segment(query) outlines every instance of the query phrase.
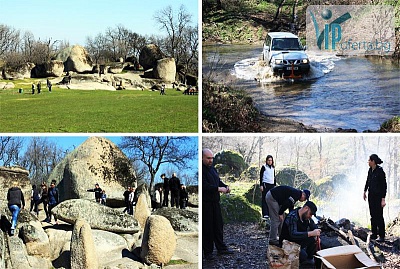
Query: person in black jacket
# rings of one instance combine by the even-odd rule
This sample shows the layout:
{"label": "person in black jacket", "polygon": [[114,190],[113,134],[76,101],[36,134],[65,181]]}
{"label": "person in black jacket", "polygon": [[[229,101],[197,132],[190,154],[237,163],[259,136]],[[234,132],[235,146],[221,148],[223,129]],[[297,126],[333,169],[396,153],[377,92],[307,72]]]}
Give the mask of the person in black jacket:
{"label": "person in black jacket", "polygon": [[294,204],[298,201],[305,201],[309,199],[310,195],[310,191],[305,189],[304,191],[288,186],[279,186],[270,190],[267,194],[265,198],[268,206],[271,222],[270,237],[269,244],[279,245],[278,236],[280,233],[282,223],[284,219],[284,212],[288,209],[293,212],[294,208]]}
{"label": "person in black jacket", "polygon": [[18,217],[20,210],[24,208],[25,207],[25,203],[24,196],[21,190],[18,186],[18,182],[13,182],[13,187],[12,187],[8,190],[7,195],[8,207],[12,214],[12,217],[10,235],[12,236],[14,235],[17,223]]}
{"label": "person in black jacket", "polygon": [[264,218],[268,216],[269,216],[268,208],[265,197],[269,190],[276,186],[275,171],[273,156],[269,155],[266,158],[266,164],[261,167],[260,174],[260,188],[262,195],[262,206],[262,215]]}
{"label": "person in black jacket", "polygon": [[316,249],[316,237],[320,235],[321,230],[317,228],[316,224],[314,222],[311,218],[316,213],[317,209],[316,205],[312,201],[307,201],[302,208],[299,208],[290,212],[286,217],[283,223],[282,230],[279,241],[281,247],[284,239],[298,244],[302,247],[299,254],[299,258],[301,265],[313,265],[315,264],[313,256],[314,256]]}
{"label": "person in black jacket", "polygon": [[179,208],[179,202],[180,186],[180,182],[179,178],[176,177],[176,173],[173,173],[172,177],[171,177],[169,182],[171,194],[171,207],[174,207]]}
{"label": "person in black jacket", "polygon": [[223,222],[220,204],[220,193],[229,193],[231,188],[222,182],[216,170],[213,166],[213,152],[209,149],[203,149],[202,152],[202,215],[202,229],[203,233],[202,240],[202,244],[205,260],[213,260],[214,258],[213,253],[214,243],[219,255],[229,254],[233,254],[233,251],[229,249],[223,241]]}
{"label": "person in black jacket", "polygon": [[169,178],[166,177],[165,174],[162,174],[161,177],[163,181],[163,188],[164,192],[162,206],[168,207],[168,199],[170,188],[169,182]]}
{"label": "person in black jacket", "polygon": [[181,209],[185,209],[187,205],[188,201],[188,193],[186,189],[186,186],[182,184],[180,186],[180,197],[179,195],[180,203],[180,207]]}
{"label": "person in black jacket", "polygon": [[102,193],[102,189],[100,188],[98,183],[96,183],[94,189],[89,189],[86,191],[90,192],[94,192],[95,194],[95,199],[97,203],[101,203]]}
{"label": "person in black jacket", "polygon": [[370,168],[369,169],[363,196],[365,201],[367,197],[366,193],[368,190],[368,202],[370,211],[371,221],[372,239],[377,239],[377,235],[379,235],[378,241],[383,242],[385,237],[385,224],[383,216],[383,209],[386,204],[385,200],[387,189],[386,177],[385,173],[382,168],[382,167],[378,165],[384,163],[376,154],[372,154],[369,158],[368,163]]}

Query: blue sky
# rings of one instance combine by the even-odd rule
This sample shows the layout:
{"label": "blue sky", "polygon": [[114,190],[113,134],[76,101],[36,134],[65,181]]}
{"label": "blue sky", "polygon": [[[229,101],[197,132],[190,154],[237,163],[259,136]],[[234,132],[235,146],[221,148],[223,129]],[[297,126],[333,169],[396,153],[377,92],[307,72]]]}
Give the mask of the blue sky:
{"label": "blue sky", "polygon": [[[81,136],[77,135],[71,136],[59,136],[50,135],[48,136],[39,136],[55,143],[64,150],[68,150],[69,152],[83,143],[90,136]],[[191,161],[187,163],[191,168],[178,170],[178,169],[172,166],[164,165],[161,166],[159,171],[156,175],[156,182],[160,182],[160,176],[166,169],[170,168],[176,171],[178,177],[183,174],[194,175],[195,172],[198,171],[198,158],[196,158]],[[110,140],[117,145],[122,141],[121,136],[107,136],[103,136]],[[193,136],[191,140],[192,145],[198,148],[198,136]],[[24,136],[24,143],[26,147],[30,142],[30,136]],[[25,151],[25,149],[22,150]]]}
{"label": "blue sky", "polygon": [[178,11],[180,6],[183,5],[188,13],[192,15],[193,26],[198,22],[198,0],[176,0],[172,1],[160,0],[141,1],[133,0],[96,1],[90,0],[70,0],[66,1],[54,0],[0,0],[0,5],[2,13],[0,17],[0,24],[11,26],[23,32],[30,31],[34,34],[35,38],[45,39],[52,38],[52,40],[64,40],[69,41],[70,45],[79,44],[83,46],[87,36],[93,37],[100,33],[104,33],[107,28],[114,28],[120,24],[136,33],[143,35],[163,35],[153,17],[156,12],[170,5],[174,11]]}

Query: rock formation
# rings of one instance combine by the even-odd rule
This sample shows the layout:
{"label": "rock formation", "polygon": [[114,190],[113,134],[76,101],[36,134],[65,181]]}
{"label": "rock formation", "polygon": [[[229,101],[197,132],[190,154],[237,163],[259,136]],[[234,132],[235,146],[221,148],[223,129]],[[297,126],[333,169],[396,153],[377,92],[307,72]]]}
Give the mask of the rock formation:
{"label": "rock formation", "polygon": [[71,224],[75,223],[78,219],[82,219],[89,223],[91,228],[114,232],[125,233],[139,233],[140,227],[137,220],[132,215],[123,214],[119,211],[97,203],[82,199],[70,199],[58,204],[53,210],[54,215],[61,220],[62,220]]}
{"label": "rock formation", "polygon": [[30,78],[31,76],[31,71],[35,64],[31,63],[25,63],[19,68],[15,70],[12,70],[4,68],[2,71],[2,75],[3,79],[19,79]]}
{"label": "rock formation", "polygon": [[56,55],[56,60],[60,60],[65,63],[64,64],[64,71],[66,72],[71,71],[80,73],[91,72],[93,68],[92,65],[92,61],[89,55],[85,49],[84,47],[78,45],[74,45],[63,50]]}
{"label": "rock formation", "polygon": [[90,269],[98,269],[99,265],[94,243],[92,232],[89,224],[82,219],[78,219],[75,224],[72,234],[71,241],[70,253],[71,257],[71,269],[79,269],[83,268]]}
{"label": "rock formation", "polygon": [[139,62],[142,67],[146,70],[150,69],[156,66],[158,60],[159,60],[165,57],[164,56],[160,49],[157,45],[153,44],[148,44],[142,48],[140,53],[139,56]]}
{"label": "rock formation", "polygon": [[184,232],[198,232],[198,228],[199,222],[198,214],[199,213],[184,209],[170,208],[169,208],[164,207],[159,209],[155,212],[152,214],[162,216],[168,219],[170,222],[172,226],[175,231]]}
{"label": "rock formation", "polygon": [[64,64],[62,61],[58,60],[51,60],[51,61],[40,65],[36,65],[32,70],[32,77],[38,78],[55,77],[60,77],[63,75],[64,69]]}
{"label": "rock formation", "polygon": [[6,208],[8,213],[7,202],[7,198],[6,200],[8,189],[12,187],[13,181],[17,181],[19,186],[24,194],[25,203],[28,207],[30,202],[31,188],[30,180],[28,176],[29,172],[23,168],[17,167],[0,167],[0,197],[3,197],[0,200],[0,208]]}
{"label": "rock formation", "polygon": [[144,227],[147,219],[151,214],[147,200],[147,198],[145,194],[143,193],[139,195],[137,203],[135,209],[134,214],[135,218],[138,222],[143,229]]}
{"label": "rock formation", "polygon": [[128,182],[135,181],[135,176],[129,160],[121,150],[113,143],[107,139],[99,137],[90,137],[78,147],[67,155],[53,170],[47,181],[56,180],[60,193],[60,200],[81,198],[94,200],[94,193],[86,190],[93,189],[95,184],[99,183],[100,187],[105,190],[108,198],[122,198],[123,193]]}
{"label": "rock formation", "polygon": [[176,75],[176,68],[175,59],[173,58],[164,58],[157,61],[156,65],[153,69],[154,74],[154,78],[163,80],[164,82],[171,83],[175,81]]}
{"label": "rock formation", "polygon": [[172,257],[175,251],[176,247],[176,237],[173,229],[169,221],[164,217],[155,215],[148,217],[144,231],[143,238],[142,242],[141,257],[145,262],[150,264],[153,263],[158,265],[162,265],[168,263]]}

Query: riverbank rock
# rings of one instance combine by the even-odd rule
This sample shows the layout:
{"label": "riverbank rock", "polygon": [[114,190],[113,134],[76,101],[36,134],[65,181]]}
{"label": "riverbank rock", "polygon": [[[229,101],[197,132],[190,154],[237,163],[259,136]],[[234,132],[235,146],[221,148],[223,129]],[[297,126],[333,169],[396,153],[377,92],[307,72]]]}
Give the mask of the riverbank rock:
{"label": "riverbank rock", "polygon": [[159,60],[165,57],[164,56],[160,49],[157,45],[153,44],[148,44],[141,49],[139,56],[139,64],[146,70],[150,69],[156,66],[158,60]]}
{"label": "riverbank rock", "polygon": [[184,232],[198,232],[198,227],[199,223],[198,213],[190,210],[173,208],[162,207],[153,213],[153,215],[159,215],[164,217],[168,219],[172,226],[175,231]]}
{"label": "riverbank rock", "polygon": [[94,193],[86,191],[93,188],[97,182],[103,190],[105,190],[108,198],[119,198],[123,197],[123,193],[127,184],[136,178],[129,160],[126,156],[114,143],[107,139],[100,137],[90,137],[78,147],[68,154],[53,170],[48,179],[48,183],[53,180],[57,181],[57,186],[59,190],[60,200],[74,199],[79,198],[94,200]]}
{"label": "riverbank rock", "polygon": [[176,68],[175,59],[173,58],[164,58],[157,61],[156,66],[153,70],[154,72],[154,78],[163,80],[164,82],[171,83],[175,81],[176,75]]}
{"label": "riverbank rock", "polygon": [[176,237],[173,229],[169,221],[164,217],[155,215],[148,217],[144,231],[142,243],[142,247],[140,256],[145,262],[149,264],[153,263],[159,265],[167,264],[171,259],[175,251],[176,247]]}
{"label": "riverbank rock", "polygon": [[121,214],[121,212],[115,209],[110,208],[94,202],[82,199],[71,199],[63,202],[56,206],[53,210],[54,215],[58,218],[68,223],[73,224],[79,219],[83,219],[89,224],[91,228],[120,233],[137,233],[140,229],[138,222],[133,216],[125,214]]}
{"label": "riverbank rock", "polygon": [[82,219],[78,219],[75,224],[72,234],[71,241],[71,269],[79,269],[83,268],[88,269],[98,269],[99,267],[98,258],[96,253],[95,248],[92,232],[90,226],[87,222]]}
{"label": "riverbank rock", "polygon": [[134,216],[140,225],[140,227],[145,227],[146,221],[147,219],[151,214],[145,193],[143,193],[139,195],[138,200],[135,207]]}

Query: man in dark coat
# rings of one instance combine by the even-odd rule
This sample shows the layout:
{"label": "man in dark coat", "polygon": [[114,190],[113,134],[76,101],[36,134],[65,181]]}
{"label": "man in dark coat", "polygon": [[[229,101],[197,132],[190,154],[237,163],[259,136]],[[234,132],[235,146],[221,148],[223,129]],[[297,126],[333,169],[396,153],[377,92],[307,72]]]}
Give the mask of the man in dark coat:
{"label": "man in dark coat", "polygon": [[161,177],[163,181],[163,188],[164,192],[162,206],[168,207],[168,198],[170,189],[169,178],[166,177],[165,174],[162,174]]}
{"label": "man in dark coat", "polygon": [[95,199],[97,203],[101,203],[102,193],[102,189],[100,188],[98,183],[96,183],[94,189],[89,189],[86,191],[90,192],[94,192],[95,194]]}
{"label": "man in dark coat", "polygon": [[173,174],[170,180],[171,199],[171,207],[174,207],[179,208],[179,202],[180,186],[180,182],[179,178],[176,177],[176,173],[173,173]]}
{"label": "man in dark coat", "polygon": [[214,258],[213,253],[214,243],[219,255],[233,254],[233,251],[229,249],[223,241],[223,222],[220,204],[220,193],[229,193],[230,191],[229,187],[221,181],[217,172],[213,165],[213,152],[209,149],[203,149],[202,152],[202,214],[202,232],[203,230],[202,242],[205,260],[213,260]]}
{"label": "man in dark coat", "polygon": [[321,231],[317,227],[313,220],[310,218],[316,213],[317,209],[316,205],[312,201],[307,201],[302,208],[299,208],[290,212],[286,217],[283,223],[282,230],[281,234],[279,238],[280,246],[284,239],[299,244],[301,247],[299,258],[301,265],[313,265],[315,264],[313,256],[314,256],[316,249],[316,237],[319,236]]}
{"label": "man in dark coat", "polygon": [[14,182],[12,187],[9,189],[7,193],[8,207],[12,214],[12,217],[10,235],[12,236],[14,235],[17,223],[18,217],[20,210],[24,208],[25,207],[25,203],[24,196],[21,190],[18,186],[18,182]]}
{"label": "man in dark coat", "polygon": [[279,244],[278,239],[278,235],[280,234],[280,230],[282,223],[284,219],[284,213],[288,208],[291,212],[294,208],[294,204],[298,201],[304,201],[308,200],[310,195],[310,191],[305,189],[304,191],[288,186],[283,186],[283,185],[271,189],[264,198],[267,202],[269,214],[271,221],[270,239],[269,242],[275,245]]}

